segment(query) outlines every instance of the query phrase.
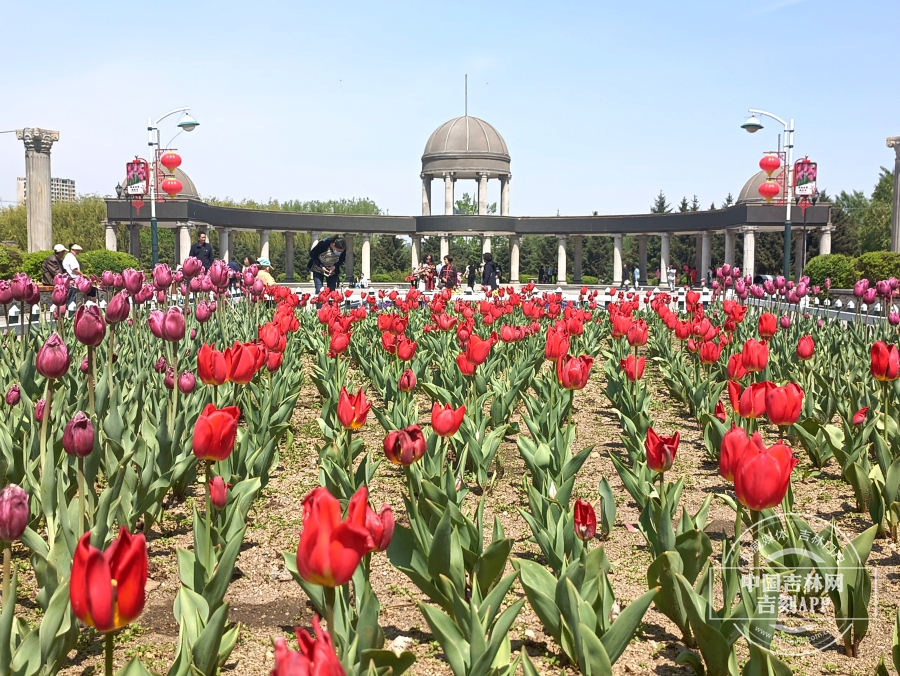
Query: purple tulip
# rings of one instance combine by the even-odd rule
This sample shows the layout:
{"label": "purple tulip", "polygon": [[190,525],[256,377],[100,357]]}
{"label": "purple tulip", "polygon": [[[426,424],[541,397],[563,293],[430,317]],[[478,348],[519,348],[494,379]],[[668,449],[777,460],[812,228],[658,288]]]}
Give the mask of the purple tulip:
{"label": "purple tulip", "polygon": [[824,325],[824,321],[820,318],[819,320],[818,318],[817,324],[818,328],[822,328]]}
{"label": "purple tulip", "polygon": [[200,260],[195,257],[187,257],[183,264],[182,270],[185,277],[192,278],[199,274],[203,271],[203,266]]}
{"label": "purple tulip", "polygon": [[154,370],[158,373],[164,373],[168,367],[167,361],[164,357],[160,357],[157,361],[154,366]]}
{"label": "purple tulip", "polygon": [[70,365],[71,359],[67,347],[60,336],[55,332],[50,335],[42,346],[38,351],[36,358],[36,369],[43,376],[47,378],[59,378],[66,373]]}
{"label": "purple tulip", "polygon": [[718,278],[722,278],[724,274],[724,268],[722,267],[718,267],[715,272],[715,276]]}
{"label": "purple tulip", "polygon": [[30,281],[26,286],[25,304],[35,305],[40,303],[40,290],[36,283]]}
{"label": "purple tulip", "polygon": [[13,276],[10,284],[12,299],[16,301],[25,301],[26,297],[26,287],[31,280],[25,273],[18,273]]}
{"label": "purple tulip", "polygon": [[192,328],[190,332],[190,338],[191,340],[195,340],[197,335],[197,330],[196,328]]}
{"label": "purple tulip", "polygon": [[113,288],[115,284],[115,273],[111,271],[107,270],[102,272],[101,279],[102,285],[107,288]]}
{"label": "purple tulip", "polygon": [[891,326],[897,326],[900,322],[900,313],[895,311],[891,311],[888,316],[888,321]]}
{"label": "purple tulip", "polygon": [[166,293],[163,291],[156,291],[155,295],[157,303],[161,305],[165,304],[166,300]]}
{"label": "purple tulip", "polygon": [[6,393],[5,400],[8,405],[13,406],[17,405],[21,398],[20,388],[17,384],[13,384]]}
{"label": "purple tulip", "polygon": [[195,388],[196,382],[194,374],[189,371],[183,371],[178,380],[178,387],[180,392],[184,394],[189,394],[193,392]]}
{"label": "purple tulip", "polygon": [[726,263],[722,265],[721,270],[721,275],[726,277],[731,275],[732,270],[732,266]]}
{"label": "purple tulip", "polygon": [[68,298],[69,291],[67,286],[55,285],[51,294],[51,303],[58,306],[64,306]]}
{"label": "purple tulip", "polygon": [[247,287],[253,286],[252,285],[255,280],[257,276],[253,273],[249,269],[243,272],[243,285]]}
{"label": "purple tulip", "polygon": [[216,290],[216,288],[208,275],[204,275],[204,276],[200,278],[200,283],[201,291],[207,293],[212,292]]}
{"label": "purple tulip", "polygon": [[34,417],[36,422],[43,422],[46,404],[44,399],[36,401],[34,412]]}
{"label": "purple tulip", "polygon": [[169,342],[177,342],[183,339],[185,335],[186,327],[185,318],[179,307],[170,307],[165,314],[163,321],[163,338]]}
{"label": "purple tulip", "polygon": [[93,283],[91,279],[83,275],[79,275],[75,281],[75,285],[79,292],[86,295],[91,291],[93,287]]}
{"label": "purple tulip", "polygon": [[121,322],[128,318],[131,309],[127,292],[123,290],[115,294],[109,301],[106,308],[106,321],[110,324],[116,324]]}
{"label": "purple tulip", "polygon": [[161,310],[155,309],[149,313],[148,320],[148,326],[155,337],[162,339],[163,337],[163,324],[164,314]]}
{"label": "purple tulip", "polygon": [[132,268],[128,268],[122,272],[124,287],[131,295],[137,295],[141,290],[144,283],[144,272],[136,270]]}
{"label": "purple tulip", "polygon": [[154,292],[153,286],[148,284],[144,285],[134,297],[135,302],[142,304],[147,302],[151,300],[153,296]]}
{"label": "purple tulip", "polygon": [[889,280],[879,280],[876,284],[876,290],[878,295],[886,298],[891,296],[892,290]]}
{"label": "purple tulip", "polygon": [[897,278],[892,276],[888,280],[889,283],[892,291],[897,289],[899,285],[900,287],[900,282]]}
{"label": "purple tulip", "polygon": [[88,456],[93,451],[94,445],[94,428],[89,418],[83,412],[79,412],[65,425],[63,436],[63,448],[68,455],[82,458]]}
{"label": "purple tulip", "polygon": [[776,288],[772,280],[766,279],[763,284],[763,287],[767,295],[774,295],[776,292]]}
{"label": "purple tulip", "polygon": [[189,291],[189,286],[185,283],[181,283],[179,287],[180,294],[183,296],[187,296]]}
{"label": "purple tulip", "polygon": [[872,304],[875,301],[877,293],[875,288],[868,288],[863,295],[862,301],[868,305]]}
{"label": "purple tulip", "polygon": [[799,296],[795,290],[792,290],[787,293],[787,299],[789,303],[794,304],[799,304],[800,300]]}
{"label": "purple tulip", "polygon": [[175,284],[180,284],[185,280],[185,276],[182,270],[177,270],[174,274],[173,280]]}
{"label": "purple tulip", "polygon": [[80,370],[82,374],[87,374],[89,370],[89,365],[87,356],[85,356],[82,360],[80,366]]}
{"label": "purple tulip", "polygon": [[799,298],[802,298],[806,296],[808,292],[808,287],[806,283],[801,281],[796,287],[796,293]]}
{"label": "purple tulip", "polygon": [[774,282],[775,288],[780,289],[784,288],[786,281],[784,276],[780,275],[776,277]]}
{"label": "purple tulip", "polygon": [[10,542],[19,539],[24,533],[30,518],[29,499],[27,493],[21,488],[15,484],[9,484],[0,491],[0,540]]}
{"label": "purple tulip", "polygon": [[201,279],[198,277],[192,277],[188,283],[188,287],[191,292],[196,293],[200,292],[201,288]]}
{"label": "purple tulip", "polygon": [[746,288],[740,292],[736,292],[740,300],[745,301],[747,300],[749,293],[749,292]]}
{"label": "purple tulip", "polygon": [[173,282],[174,276],[170,267],[166,263],[162,263],[155,266],[152,273],[153,283],[157,291],[164,291],[170,288]]}
{"label": "purple tulip", "polygon": [[10,283],[5,280],[0,280],[0,305],[6,305],[10,304],[13,300],[12,292]]}
{"label": "purple tulip", "polygon": [[222,260],[214,260],[208,274],[209,278],[213,285],[219,289],[223,289],[227,286],[229,281],[230,269],[227,264]]}
{"label": "purple tulip", "polygon": [[791,323],[790,317],[787,315],[783,315],[780,319],[780,325],[782,329],[787,329],[790,327]]}
{"label": "purple tulip", "polygon": [[124,278],[122,274],[116,273],[114,276],[114,280],[113,287],[119,289],[124,289]]}
{"label": "purple tulip", "polygon": [[256,296],[260,296],[264,292],[265,288],[264,282],[258,277],[254,282],[251,288],[251,294]]}
{"label": "purple tulip", "polygon": [[207,322],[211,317],[211,309],[209,303],[206,301],[201,301],[197,303],[195,310],[195,316],[198,322],[203,323]]}
{"label": "purple tulip", "polygon": [[711,285],[713,290],[717,292],[719,288],[719,284],[718,280],[713,280]]}
{"label": "purple tulip", "polygon": [[753,296],[758,299],[762,299],[765,297],[766,293],[764,288],[758,285],[754,284],[749,287],[749,289]]}
{"label": "purple tulip", "polygon": [[173,390],[175,386],[174,373],[174,368],[170,367],[166,370],[166,372],[164,379],[164,384],[167,389]]}
{"label": "purple tulip", "polygon": [[821,293],[821,289],[822,288],[817,285],[812,286],[812,291],[813,295],[817,296]]}
{"label": "purple tulip", "polygon": [[106,334],[106,324],[100,310],[99,306],[95,305],[83,305],[77,308],[73,323],[73,331],[77,340],[83,344],[90,347],[96,347],[101,344]]}
{"label": "purple tulip", "polygon": [[831,282],[830,277],[825,279],[824,284],[825,289],[828,290],[831,288]]}
{"label": "purple tulip", "polygon": [[854,284],[854,288],[853,293],[858,298],[862,298],[868,289],[869,287],[869,283],[868,279],[860,279]]}

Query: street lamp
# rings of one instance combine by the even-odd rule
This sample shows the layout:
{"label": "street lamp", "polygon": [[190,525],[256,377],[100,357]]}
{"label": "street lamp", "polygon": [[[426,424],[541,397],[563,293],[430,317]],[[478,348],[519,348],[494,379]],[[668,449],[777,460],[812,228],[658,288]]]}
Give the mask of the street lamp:
{"label": "street lamp", "polygon": [[748,109],[752,116],[740,126],[750,133],[754,133],[763,128],[762,122],[755,115],[768,116],[783,125],[785,134],[785,147],[787,151],[787,166],[783,169],[786,173],[785,192],[786,215],[784,235],[784,269],[783,274],[786,279],[790,278],[791,219],[791,200],[787,192],[792,187],[794,119],[791,119],[789,123],[777,116],[766,111],[755,109]]}
{"label": "street lamp", "polygon": [[187,113],[191,107],[182,107],[168,112],[153,123],[152,118],[148,118],[149,145],[154,149],[153,164],[150,179],[151,231],[151,240],[152,262],[154,266],[158,263],[159,254],[158,239],[158,229],[156,215],[157,174],[159,167],[160,146],[158,125],[164,119],[177,113],[182,113],[182,117],[177,125],[182,131],[192,132],[200,123],[193,117]]}

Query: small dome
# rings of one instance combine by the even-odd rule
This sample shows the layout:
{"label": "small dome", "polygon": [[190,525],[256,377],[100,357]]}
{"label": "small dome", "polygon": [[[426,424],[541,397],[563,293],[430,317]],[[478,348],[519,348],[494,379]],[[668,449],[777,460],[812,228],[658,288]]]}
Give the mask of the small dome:
{"label": "small dome", "polygon": [[473,179],[486,172],[491,178],[510,174],[510,155],[505,141],[493,126],[481,119],[469,116],[463,116],[448,121],[436,129],[427,142],[422,159],[422,174],[438,177],[448,172],[458,179]]}
{"label": "small dome", "polygon": [[[759,194],[758,189],[768,178],[767,174],[763,171],[759,171],[745,183],[738,196],[736,202],[737,204],[750,203],[765,204],[766,200]],[[776,182],[780,181],[784,170],[783,167],[772,173],[772,177]],[[783,198],[783,195],[780,193],[775,199]]]}
{"label": "small dome", "polygon": [[[188,175],[179,168],[176,168],[173,173],[173,177],[182,182],[183,187],[181,192],[176,195],[176,199],[200,199],[200,197],[194,183]],[[163,177],[159,179],[158,186],[169,174],[168,170],[163,169],[162,173]],[[124,187],[127,183],[124,179],[121,183]],[[167,196],[159,190],[161,196]],[[147,197],[149,198],[149,192]]]}

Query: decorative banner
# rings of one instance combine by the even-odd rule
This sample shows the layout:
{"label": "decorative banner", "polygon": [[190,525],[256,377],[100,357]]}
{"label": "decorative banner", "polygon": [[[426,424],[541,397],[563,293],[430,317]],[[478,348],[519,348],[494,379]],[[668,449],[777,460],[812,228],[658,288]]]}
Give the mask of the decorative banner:
{"label": "decorative banner", "polygon": [[809,161],[805,158],[795,162],[794,169],[794,195],[798,197],[811,197],[817,194],[816,182],[817,180],[817,163]]}
{"label": "decorative banner", "polygon": [[139,216],[140,214],[140,210],[144,205],[145,203],[140,199],[136,199],[131,202],[131,203],[133,207],[136,211]]}
{"label": "decorative banner", "polygon": [[148,194],[149,178],[149,166],[146,160],[136,158],[135,160],[126,164],[126,194],[130,196],[142,196]]}

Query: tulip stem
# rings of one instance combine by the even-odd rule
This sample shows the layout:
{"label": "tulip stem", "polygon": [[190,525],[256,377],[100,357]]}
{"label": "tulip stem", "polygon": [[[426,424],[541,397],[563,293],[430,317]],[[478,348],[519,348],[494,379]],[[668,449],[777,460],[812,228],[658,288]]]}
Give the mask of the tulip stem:
{"label": "tulip stem", "polygon": [[107,408],[111,407],[113,387],[113,377],[112,373],[113,363],[113,356],[115,348],[114,337],[115,339],[115,324],[109,324],[109,337],[107,347],[107,371],[108,393],[108,404]]}
{"label": "tulip stem", "polygon": [[89,414],[92,421],[96,421],[94,387],[95,383],[94,370],[94,349],[92,346],[88,346],[87,355],[88,398],[89,406]]}
{"label": "tulip stem", "polygon": [[105,635],[105,676],[113,676],[113,666],[114,644],[114,632],[110,632]]}
{"label": "tulip stem", "polygon": [[888,432],[889,404],[888,382],[886,380],[882,385],[882,390],[884,406],[883,405],[884,413],[884,424],[883,435],[886,447],[890,452],[890,446]]}
{"label": "tulip stem", "polygon": [[79,501],[79,506],[78,527],[77,532],[79,541],[84,532],[85,510],[85,491],[84,468],[84,458],[79,456],[78,459],[78,479]]}
{"label": "tulip stem", "polygon": [[334,609],[336,598],[335,588],[328,586],[323,587],[326,619],[327,626],[329,634],[336,635],[336,629],[334,625]]}
{"label": "tulip stem", "polygon": [[47,378],[45,383],[44,400],[44,408],[43,417],[41,423],[40,453],[41,467],[42,474],[48,470],[45,466],[47,441],[47,423],[50,413],[50,400],[52,396],[52,385],[53,379]]}
{"label": "tulip stem", "polygon": [[737,543],[740,537],[742,529],[742,504],[738,500],[736,507],[736,516],[734,528],[734,533],[735,543]]}
{"label": "tulip stem", "polygon": [[9,597],[11,578],[11,542],[7,541],[3,541],[3,567],[2,590],[2,601],[0,605],[5,611]]}
{"label": "tulip stem", "polygon": [[212,464],[213,460],[206,460],[206,479],[205,483],[206,501],[206,527],[207,561],[213,560],[212,554],[213,548],[211,537],[212,503],[211,498],[211,494]]}

